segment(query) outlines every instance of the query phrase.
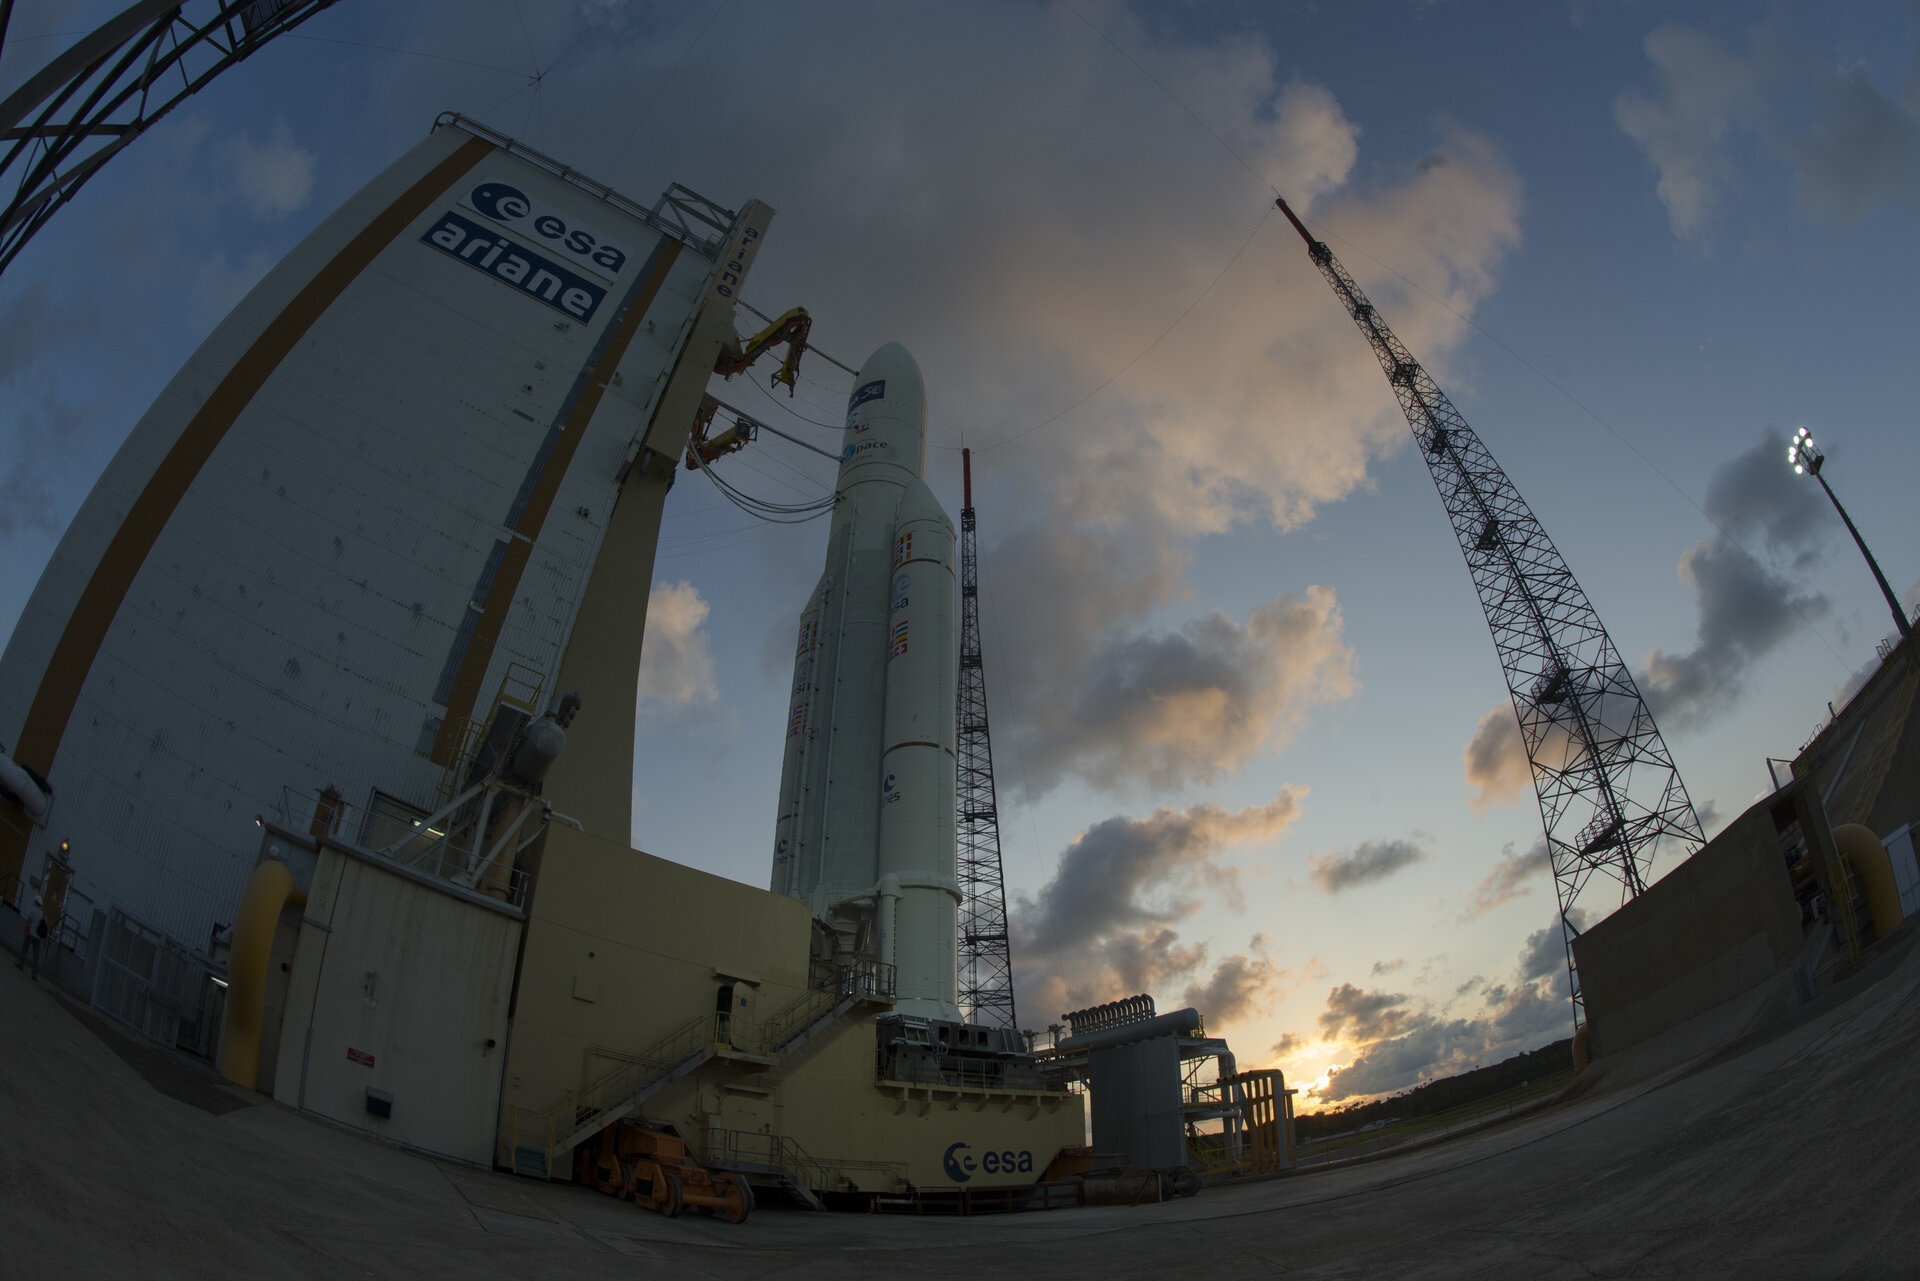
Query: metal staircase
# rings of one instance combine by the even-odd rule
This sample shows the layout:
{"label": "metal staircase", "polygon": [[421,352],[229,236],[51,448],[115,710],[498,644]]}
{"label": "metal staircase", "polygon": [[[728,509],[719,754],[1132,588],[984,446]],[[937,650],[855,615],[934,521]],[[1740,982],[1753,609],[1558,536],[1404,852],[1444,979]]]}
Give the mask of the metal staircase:
{"label": "metal staircase", "polygon": [[[546,1110],[508,1108],[509,1144],[515,1173],[543,1179],[552,1178],[555,1160],[605,1127],[636,1113],[647,1101],[714,1058],[729,1059],[764,1071],[857,1008],[868,1005],[889,1006],[893,1003],[894,968],[867,963],[837,972],[827,984],[810,988],[757,1024],[709,1011],[686,1021],[655,1043]],[[723,1033],[721,1018],[729,1018]]]}
{"label": "metal staircase", "polygon": [[619,1065],[545,1111],[509,1108],[510,1142],[515,1172],[538,1178],[552,1178],[552,1160],[591,1135],[629,1115],[658,1092],[689,1074],[718,1053],[716,1014],[708,1012],[691,1019],[630,1060]]}

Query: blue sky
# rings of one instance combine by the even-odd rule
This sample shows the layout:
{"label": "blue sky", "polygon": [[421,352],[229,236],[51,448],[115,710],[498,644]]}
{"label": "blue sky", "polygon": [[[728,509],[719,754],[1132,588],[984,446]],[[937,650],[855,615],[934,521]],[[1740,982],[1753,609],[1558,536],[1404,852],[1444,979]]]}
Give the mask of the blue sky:
{"label": "blue sky", "polygon": [[[1247,1064],[1275,1062],[1324,1102],[1376,1092],[1543,1043],[1569,1030],[1536,808],[1511,751],[1498,664],[1443,512],[1370,352],[1271,205],[1270,183],[1306,215],[1479,432],[1544,522],[1646,689],[1710,831],[1765,789],[1764,756],[1791,756],[1892,625],[1872,581],[1817,491],[1773,464],[1802,424],[1830,450],[1829,476],[1911,607],[1920,578],[1920,518],[1908,497],[1917,444],[1906,382],[1920,332],[1920,10],[1913,5],[1375,4],[662,5],[493,0],[389,6],[346,0],[201,93],[98,177],[0,280],[0,627],[10,627],[62,528],[132,423],[225,310],[324,214],[452,109],[470,113],[645,201],[676,180],[731,206],[756,196],[779,210],[748,297],[767,313],[807,305],[820,348],[852,366],[888,338],[914,350],[930,389],[930,483],[957,513],[960,444],[975,448],[988,680],[1023,1024],[1145,988],[1166,1008],[1196,1000]],[[761,885],[766,880],[793,626],[824,554],[825,526],[758,527],[688,474],[668,503],[643,675],[634,837],[649,851]],[[22,3],[0,62],[0,93],[117,5]],[[816,360],[784,409],[736,378],[721,396],[831,447],[837,421],[850,378]],[[827,488],[828,462],[771,440],[721,464],[742,489],[785,500]]]}

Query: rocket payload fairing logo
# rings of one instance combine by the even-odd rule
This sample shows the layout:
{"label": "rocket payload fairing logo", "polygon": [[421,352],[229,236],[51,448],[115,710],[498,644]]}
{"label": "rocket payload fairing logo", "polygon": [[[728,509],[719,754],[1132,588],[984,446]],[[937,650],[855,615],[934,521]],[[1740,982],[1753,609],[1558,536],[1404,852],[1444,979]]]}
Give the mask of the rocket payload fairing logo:
{"label": "rocket payload fairing logo", "polygon": [[910,531],[899,536],[896,542],[893,564],[893,568],[897,568],[912,557],[912,535]]}
{"label": "rocket payload fairing logo", "polygon": [[864,385],[856,390],[849,399],[846,421],[846,428],[853,429],[857,426],[857,412],[860,406],[870,401],[885,397],[885,380],[877,380]]}

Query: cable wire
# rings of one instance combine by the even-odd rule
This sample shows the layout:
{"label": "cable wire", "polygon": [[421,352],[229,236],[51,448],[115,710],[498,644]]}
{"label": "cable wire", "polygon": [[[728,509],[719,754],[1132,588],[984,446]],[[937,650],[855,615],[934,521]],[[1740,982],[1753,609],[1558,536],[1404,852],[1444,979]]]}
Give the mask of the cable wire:
{"label": "cable wire", "polygon": [[1236,264],[1272,216],[1274,209],[1270,206],[1233,256],[1193,302],[1184,309],[1142,350],[1104,380],[1071,404],[1033,426],[978,448],[977,452],[985,452],[1024,438],[1052,424],[1078,408],[1118,379],[1155,349],[1205,299]]}
{"label": "cable wire", "polygon": [[1164,83],[1102,30],[1078,11],[1069,0],[1060,0],[1064,7],[1151,81],[1197,123],[1259,182],[1277,197],[1281,194],[1256,168]]}

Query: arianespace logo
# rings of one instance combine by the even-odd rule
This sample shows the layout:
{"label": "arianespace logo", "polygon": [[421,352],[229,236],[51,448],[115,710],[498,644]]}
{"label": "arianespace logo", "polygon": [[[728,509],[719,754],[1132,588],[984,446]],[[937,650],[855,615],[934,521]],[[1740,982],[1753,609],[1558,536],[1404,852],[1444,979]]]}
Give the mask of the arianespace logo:
{"label": "arianespace logo", "polygon": [[487,177],[460,199],[460,203],[483,217],[561,255],[577,267],[610,282],[617,278],[630,257],[627,249],[603,236],[595,229],[553,207],[543,206],[518,187],[501,180]]}
{"label": "arianespace logo", "polygon": [[943,1157],[943,1171],[955,1184],[969,1181],[978,1173],[993,1175],[1001,1174],[1032,1173],[1034,1169],[1033,1153],[1029,1150],[989,1150],[975,1157],[967,1143],[957,1142],[949,1147]]}
{"label": "arianespace logo", "polygon": [[420,239],[426,243],[577,321],[591,321],[608,292],[601,285],[489,228],[484,227],[450,210]]}
{"label": "arianespace logo", "polygon": [[885,440],[871,440],[864,442],[845,446],[841,458],[843,463],[852,459],[858,455],[888,448]]}

